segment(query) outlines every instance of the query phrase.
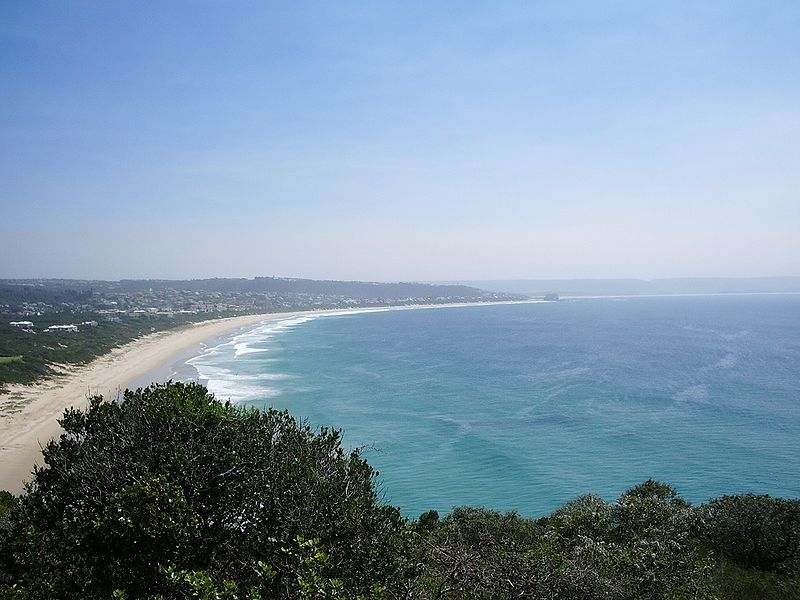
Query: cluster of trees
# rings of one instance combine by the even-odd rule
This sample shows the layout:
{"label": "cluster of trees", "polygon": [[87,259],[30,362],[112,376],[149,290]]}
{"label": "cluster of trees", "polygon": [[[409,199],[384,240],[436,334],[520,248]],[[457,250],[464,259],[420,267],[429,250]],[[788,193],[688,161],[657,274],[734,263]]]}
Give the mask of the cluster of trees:
{"label": "cluster of trees", "polygon": [[88,303],[92,300],[94,293],[91,287],[68,287],[57,285],[40,285],[16,283],[6,283],[0,279],[0,305],[6,305],[12,310],[20,310],[23,305],[31,303],[43,303],[53,305],[58,305],[63,303],[80,304]]}
{"label": "cluster of trees", "polygon": [[664,484],[648,480],[610,503],[593,496],[580,497],[547,517],[535,520],[478,508],[458,508],[442,519],[433,511],[409,522],[397,509],[383,502],[375,484],[376,473],[358,452],[344,451],[339,430],[313,430],[284,412],[263,412],[216,401],[201,385],[172,383],[126,392],[120,402],[94,397],[86,410],[67,410],[62,420],[65,433],[44,448],[44,463],[21,498],[0,492],[0,599],[76,598],[97,599],[382,599],[562,599],[800,598],[800,501],[752,495],[727,496],[693,507]]}

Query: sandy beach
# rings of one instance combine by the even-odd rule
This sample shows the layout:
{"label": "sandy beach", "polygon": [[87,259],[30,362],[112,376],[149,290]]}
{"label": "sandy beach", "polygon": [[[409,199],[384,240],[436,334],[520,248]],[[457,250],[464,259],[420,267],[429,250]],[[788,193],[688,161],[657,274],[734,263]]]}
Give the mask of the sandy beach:
{"label": "sandy beach", "polygon": [[[246,327],[270,320],[281,319],[307,314],[320,314],[349,312],[348,308],[327,310],[261,314],[210,320],[179,329],[154,333],[119,347],[86,365],[73,367],[62,375],[29,386],[17,385],[9,386],[9,393],[0,399],[0,488],[16,493],[23,492],[23,483],[30,478],[33,466],[41,460],[41,449],[48,441],[62,433],[57,420],[67,407],[84,407],[89,396],[101,394],[107,397],[114,397],[128,386],[148,385],[143,379],[150,376],[184,356],[201,351],[203,344]],[[360,312],[398,310],[538,302],[526,301],[399,306],[370,309],[354,309]]]}
{"label": "sandy beach", "polygon": [[111,398],[135,380],[174,360],[182,354],[200,349],[202,344],[246,326],[251,326],[266,320],[285,318],[299,313],[272,313],[210,320],[179,329],[154,333],[124,345],[84,366],[79,366],[62,375],[31,386],[13,385],[3,401],[16,405],[16,412],[0,412],[0,488],[16,493],[23,491],[23,482],[29,479],[34,465],[41,460],[41,447],[54,437],[58,436],[61,430],[57,420],[66,408],[85,406],[87,397],[98,394]]}

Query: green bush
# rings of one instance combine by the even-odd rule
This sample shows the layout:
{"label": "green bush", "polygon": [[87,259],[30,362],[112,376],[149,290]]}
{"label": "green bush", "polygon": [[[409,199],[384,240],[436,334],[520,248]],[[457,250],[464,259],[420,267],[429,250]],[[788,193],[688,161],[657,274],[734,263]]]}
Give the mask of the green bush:
{"label": "green bush", "polygon": [[745,494],[714,499],[701,508],[699,522],[699,532],[712,548],[742,567],[791,575],[800,575],[800,500],[779,499],[766,495]]}
{"label": "green bush", "polygon": [[534,520],[523,518],[514,513],[503,514],[482,508],[461,507],[456,509],[436,526],[422,529],[417,547],[417,563],[422,567],[412,586],[412,597],[435,600],[451,598],[493,599],[497,598],[556,599],[572,599],[577,600],[595,598],[599,585],[593,572],[577,569],[563,553],[547,546],[542,525]]}
{"label": "green bush", "polygon": [[575,569],[593,573],[597,576],[596,592],[600,597],[615,598],[659,599],[676,597],[701,598],[709,594],[709,574],[712,564],[703,554],[699,545],[691,535],[692,515],[690,506],[670,486],[649,480],[628,490],[613,504],[594,496],[583,496],[562,507],[544,521],[547,525],[546,536],[552,552],[563,552]]}
{"label": "green bush", "polygon": [[126,392],[119,403],[94,397],[86,411],[68,410],[62,420],[65,433],[44,449],[44,468],[38,469],[21,503],[17,537],[22,542],[17,554],[22,581],[38,596],[57,598],[108,598],[115,589],[139,598],[170,591],[166,568],[189,572],[204,572],[215,581],[234,580],[244,587],[264,584],[257,574],[261,562],[276,570],[268,595],[273,598],[286,596],[303,564],[300,556],[282,551],[300,537],[315,541],[328,558],[318,569],[321,579],[340,580],[347,595],[367,594],[376,585],[388,585],[397,579],[406,526],[397,509],[381,504],[374,483],[375,473],[357,452],[344,453],[339,432],[326,429],[316,432],[282,412],[241,408],[214,400],[201,385],[172,383]]}

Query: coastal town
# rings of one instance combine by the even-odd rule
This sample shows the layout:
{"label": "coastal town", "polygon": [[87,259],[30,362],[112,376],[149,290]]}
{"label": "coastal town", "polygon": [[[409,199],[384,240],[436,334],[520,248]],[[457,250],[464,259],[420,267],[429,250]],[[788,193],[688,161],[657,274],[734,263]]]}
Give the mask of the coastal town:
{"label": "coastal town", "polygon": [[446,304],[522,300],[525,296],[495,293],[461,285],[433,285],[429,284],[354,282],[263,277],[250,279],[88,281],[61,279],[0,280],[0,395],[13,383],[28,384],[58,373],[64,365],[83,364],[116,347],[148,334],[217,318],[301,311],[429,304]]}
{"label": "coastal town", "polygon": [[8,325],[25,330],[37,329],[35,318],[59,315],[96,315],[96,319],[78,323],[59,323],[80,328],[98,326],[95,321],[116,322],[123,318],[172,317],[183,315],[213,315],[217,316],[265,312],[392,305],[514,300],[525,296],[489,292],[465,286],[416,284],[396,284],[303,280],[283,278],[257,278],[253,280],[221,279],[181,281],[154,280],[150,281],[0,280],[0,314],[19,318]]}

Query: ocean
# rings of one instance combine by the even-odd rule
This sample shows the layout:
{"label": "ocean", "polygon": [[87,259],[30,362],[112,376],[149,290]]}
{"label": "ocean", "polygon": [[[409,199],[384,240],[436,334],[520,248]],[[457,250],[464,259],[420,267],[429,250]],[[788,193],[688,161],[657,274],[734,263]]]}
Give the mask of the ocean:
{"label": "ocean", "polygon": [[751,492],[800,498],[800,295],[728,296],[577,299],[557,302],[381,311],[301,317],[266,323],[211,346],[188,362],[219,398],[261,407],[285,409],[316,426],[341,427],[347,447],[363,447],[366,458],[378,471],[382,494],[411,518],[431,508],[445,513],[462,504],[542,517],[576,496],[591,493],[611,501],[631,486],[652,477],[670,484],[686,499],[698,503],[723,494]]}

